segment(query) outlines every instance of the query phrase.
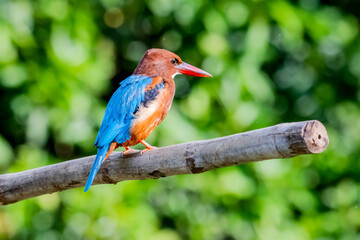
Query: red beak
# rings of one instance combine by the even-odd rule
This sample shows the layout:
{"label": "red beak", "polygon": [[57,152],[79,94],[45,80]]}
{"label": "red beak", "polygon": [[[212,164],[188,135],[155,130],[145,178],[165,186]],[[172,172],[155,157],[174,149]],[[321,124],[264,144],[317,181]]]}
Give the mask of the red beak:
{"label": "red beak", "polygon": [[198,68],[184,62],[181,63],[181,64],[176,67],[179,69],[179,73],[191,76],[202,77],[212,77],[212,75]]}

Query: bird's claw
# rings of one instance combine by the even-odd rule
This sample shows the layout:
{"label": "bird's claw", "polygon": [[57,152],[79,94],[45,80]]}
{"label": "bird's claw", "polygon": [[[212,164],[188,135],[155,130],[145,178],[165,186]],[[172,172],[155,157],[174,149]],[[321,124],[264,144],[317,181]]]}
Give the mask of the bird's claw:
{"label": "bird's claw", "polygon": [[136,151],[134,149],[126,148],[127,149],[123,151],[123,155],[126,155],[130,153],[131,152]]}
{"label": "bird's claw", "polygon": [[157,148],[158,147],[152,146],[143,140],[140,141],[146,148],[141,151],[142,154],[149,150]]}
{"label": "bird's claw", "polygon": [[158,148],[157,147],[151,146],[149,147],[147,147],[141,151],[142,154],[149,150],[154,149]]}

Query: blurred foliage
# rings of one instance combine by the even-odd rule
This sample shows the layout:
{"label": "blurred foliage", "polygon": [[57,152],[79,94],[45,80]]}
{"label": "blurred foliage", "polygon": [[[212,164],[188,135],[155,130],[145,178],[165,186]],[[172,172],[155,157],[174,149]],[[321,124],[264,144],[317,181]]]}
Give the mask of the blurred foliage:
{"label": "blurred foliage", "polygon": [[107,0],[93,1],[39,0],[0,0],[0,165],[1,173],[17,172],[96,153],[93,145],[107,102],[121,80],[130,75],[146,50],[153,47],[165,48],[175,52],[184,60],[213,74],[213,78],[202,79],[185,76],[177,76],[177,91],[172,108],[166,119],[147,139],[159,147],[193,140],[213,138],[277,124],[283,122],[317,119],[325,123],[331,143],[325,153],[285,160],[273,160],[215,170],[204,174],[177,176],[156,180],[122,182],[116,185],[93,186],[87,194],[81,189],[75,189],[23,201],[0,209],[0,239],[195,239],[360,239],[360,105],[360,66],[359,9],[357,0],[338,1],[330,0],[245,0],[241,1],[173,0]]}

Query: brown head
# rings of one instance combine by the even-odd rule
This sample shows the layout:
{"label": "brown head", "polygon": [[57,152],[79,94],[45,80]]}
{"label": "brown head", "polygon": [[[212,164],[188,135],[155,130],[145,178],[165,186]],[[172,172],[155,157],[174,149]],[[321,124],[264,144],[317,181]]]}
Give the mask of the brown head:
{"label": "brown head", "polygon": [[179,74],[184,74],[192,76],[205,77],[211,77],[212,75],[200,69],[193,66],[182,61],[180,57],[173,53],[169,51],[162,49],[157,49],[156,48],[147,50],[145,54],[135,70],[133,75],[157,76],[157,75],[161,76],[166,79],[172,79],[174,75]]}

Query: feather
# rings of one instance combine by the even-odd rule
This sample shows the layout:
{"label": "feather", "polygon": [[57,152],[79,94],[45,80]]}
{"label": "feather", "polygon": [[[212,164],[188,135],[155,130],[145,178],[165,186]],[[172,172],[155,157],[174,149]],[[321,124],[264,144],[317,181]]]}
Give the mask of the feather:
{"label": "feather", "polygon": [[88,178],[85,187],[84,192],[88,191],[102,163],[103,162],[108,150],[110,145],[106,145],[102,147],[99,147],[92,167]]}
{"label": "feather", "polygon": [[115,140],[120,144],[126,142],[130,137],[130,130],[131,122],[134,117],[133,114],[145,97],[145,89],[148,85],[152,83],[152,77],[132,75],[120,83],[120,86],[115,92],[108,103],[102,123],[99,132],[95,141],[95,146],[100,147],[109,144]]}

